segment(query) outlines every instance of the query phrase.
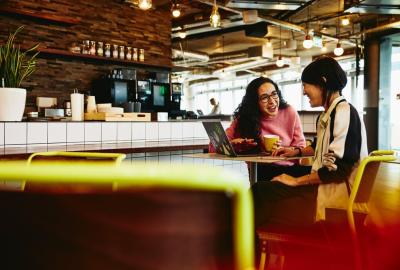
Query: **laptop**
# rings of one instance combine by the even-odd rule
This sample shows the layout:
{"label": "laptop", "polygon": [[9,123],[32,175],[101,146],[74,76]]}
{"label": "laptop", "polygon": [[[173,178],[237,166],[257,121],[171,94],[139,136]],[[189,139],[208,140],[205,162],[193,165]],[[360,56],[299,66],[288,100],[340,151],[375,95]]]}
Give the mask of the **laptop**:
{"label": "laptop", "polygon": [[202,110],[198,109],[197,112],[199,116],[204,116],[204,114]]}
{"label": "laptop", "polygon": [[211,143],[214,147],[217,153],[220,154],[235,157],[249,157],[264,156],[269,155],[268,153],[246,154],[240,154],[236,153],[226,134],[221,122],[215,122],[203,121],[202,123],[207,133]]}

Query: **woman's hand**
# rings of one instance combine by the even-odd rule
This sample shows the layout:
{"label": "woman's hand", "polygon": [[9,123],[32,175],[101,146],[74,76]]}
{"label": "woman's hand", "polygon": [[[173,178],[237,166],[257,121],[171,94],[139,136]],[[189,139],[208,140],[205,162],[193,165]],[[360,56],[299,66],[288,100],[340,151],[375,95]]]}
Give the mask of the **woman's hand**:
{"label": "woman's hand", "polygon": [[282,147],[277,149],[276,149],[272,152],[272,156],[292,157],[297,156],[299,154],[299,150],[295,148],[291,147]]}
{"label": "woman's hand", "polygon": [[257,142],[254,141],[254,139],[240,138],[235,138],[230,141],[236,152],[240,153],[241,152],[245,152],[253,149],[257,146]]}
{"label": "woman's hand", "polygon": [[277,176],[276,176],[270,181],[276,182],[280,182],[284,184],[289,186],[293,186],[293,187],[298,185],[297,179],[296,178],[286,174],[282,174]]}

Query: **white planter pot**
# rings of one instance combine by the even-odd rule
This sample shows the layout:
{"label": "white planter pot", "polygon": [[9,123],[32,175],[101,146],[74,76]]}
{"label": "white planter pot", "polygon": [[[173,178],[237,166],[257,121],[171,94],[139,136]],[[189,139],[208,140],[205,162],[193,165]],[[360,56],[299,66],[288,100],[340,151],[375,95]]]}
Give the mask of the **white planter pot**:
{"label": "white planter pot", "polygon": [[26,90],[21,88],[0,88],[0,121],[21,121],[24,112],[26,99]]}

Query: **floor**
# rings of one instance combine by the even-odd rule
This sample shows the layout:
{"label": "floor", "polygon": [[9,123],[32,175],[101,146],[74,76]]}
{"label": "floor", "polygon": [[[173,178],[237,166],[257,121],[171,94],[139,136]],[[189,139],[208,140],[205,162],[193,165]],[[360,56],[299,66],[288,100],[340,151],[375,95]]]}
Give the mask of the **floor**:
{"label": "floor", "polygon": [[375,234],[367,244],[370,251],[369,255],[370,269],[387,269],[389,270],[400,269],[400,259],[398,251],[400,248],[400,162],[398,163],[382,163],[378,173],[373,192],[371,196],[370,210],[371,210],[367,224],[370,228],[374,228]]}

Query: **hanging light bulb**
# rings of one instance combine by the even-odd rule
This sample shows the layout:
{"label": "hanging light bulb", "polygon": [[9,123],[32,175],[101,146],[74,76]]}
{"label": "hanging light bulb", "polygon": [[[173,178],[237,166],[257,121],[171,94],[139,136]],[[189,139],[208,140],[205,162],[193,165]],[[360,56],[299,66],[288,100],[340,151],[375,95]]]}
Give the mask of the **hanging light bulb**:
{"label": "hanging light bulb", "polygon": [[171,7],[172,12],[172,16],[175,18],[179,17],[181,15],[181,11],[179,5],[180,4],[178,4],[174,1],[173,5],[172,3],[172,9]]}
{"label": "hanging light bulb", "polygon": [[340,56],[343,55],[344,51],[344,50],[341,46],[340,42],[338,40],[338,42],[335,49],[334,48],[334,53],[336,56]]}
{"label": "hanging light bulb", "polygon": [[267,47],[271,47],[270,48],[272,47],[272,43],[271,43],[270,39],[267,39],[267,44],[266,42]]}
{"label": "hanging light bulb", "polygon": [[326,52],[327,52],[326,42],[325,44],[324,42],[322,48],[321,46],[321,51],[325,53]]}
{"label": "hanging light bulb", "polygon": [[178,31],[178,36],[182,39],[184,39],[186,36],[186,32],[184,31],[180,31],[179,33]]}
{"label": "hanging light bulb", "polygon": [[305,37],[305,38],[303,42],[303,47],[307,49],[308,49],[312,48],[313,44],[313,40],[312,42],[310,35],[307,34]]}
{"label": "hanging light bulb", "polygon": [[283,67],[284,65],[284,60],[283,60],[281,55],[280,55],[277,60],[276,63],[277,67]]}
{"label": "hanging light bulb", "polygon": [[215,28],[219,27],[221,23],[219,11],[218,13],[218,6],[216,4],[216,0],[214,0],[214,4],[212,10],[212,12],[210,16],[210,25]]}
{"label": "hanging light bulb", "polygon": [[151,8],[152,6],[152,0],[139,0],[138,3],[139,8],[143,10],[147,10]]}
{"label": "hanging light bulb", "polygon": [[347,16],[343,18],[341,22],[343,23],[341,24],[345,26],[349,25],[350,21],[348,17]]}

